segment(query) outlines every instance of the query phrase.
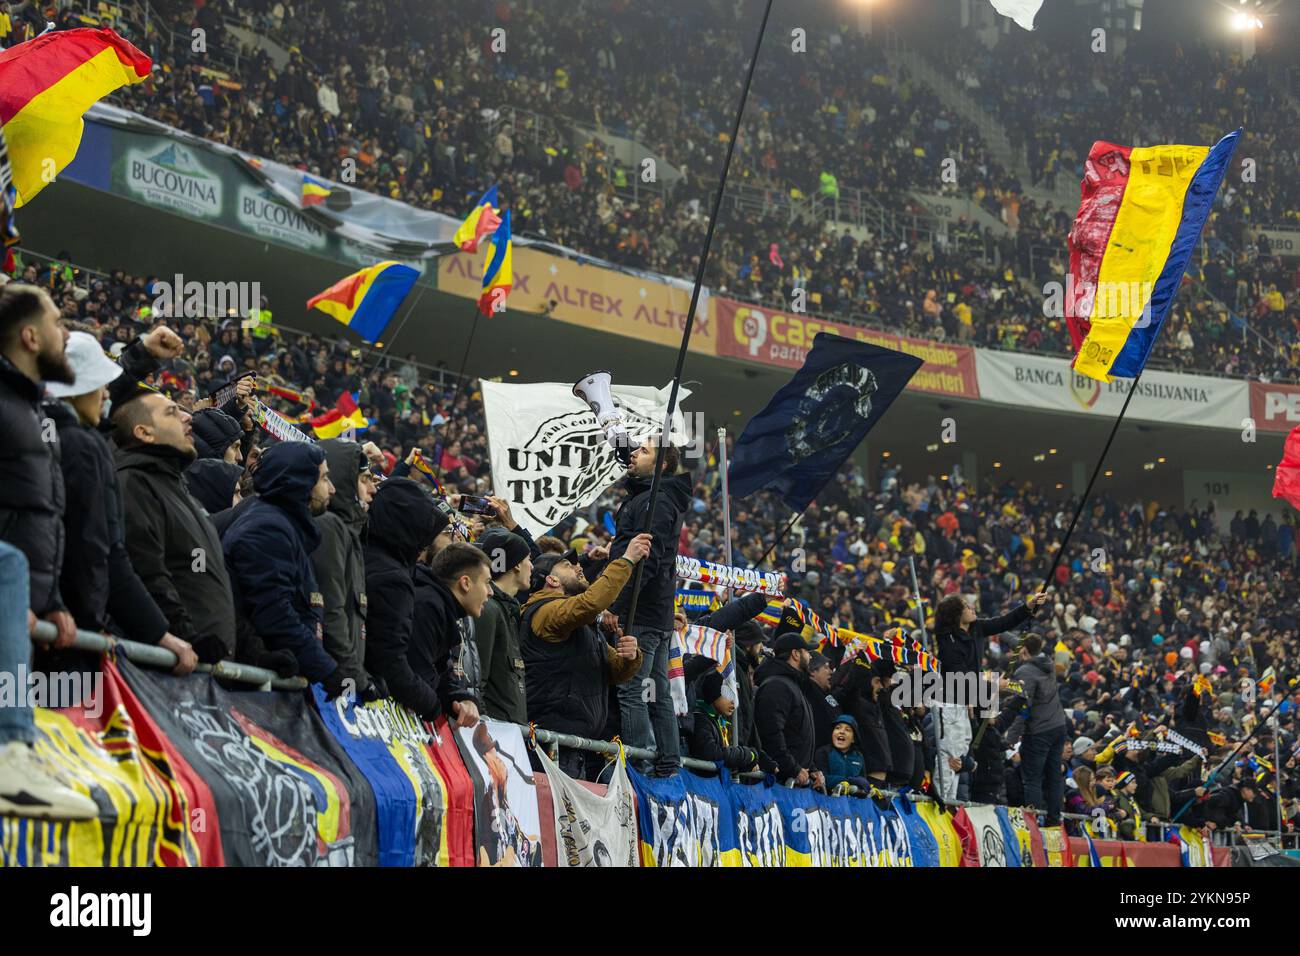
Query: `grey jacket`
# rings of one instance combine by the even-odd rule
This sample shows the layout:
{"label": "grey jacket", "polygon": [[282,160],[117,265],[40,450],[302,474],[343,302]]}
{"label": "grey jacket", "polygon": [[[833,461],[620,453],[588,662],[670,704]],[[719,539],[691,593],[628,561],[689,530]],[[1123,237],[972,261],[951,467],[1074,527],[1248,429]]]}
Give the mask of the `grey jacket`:
{"label": "grey jacket", "polygon": [[1015,679],[1023,684],[1029,708],[1026,730],[1026,734],[1037,734],[1056,730],[1066,725],[1066,717],[1060,702],[1054,664],[1046,655],[1040,654],[1021,665],[1015,672]]}

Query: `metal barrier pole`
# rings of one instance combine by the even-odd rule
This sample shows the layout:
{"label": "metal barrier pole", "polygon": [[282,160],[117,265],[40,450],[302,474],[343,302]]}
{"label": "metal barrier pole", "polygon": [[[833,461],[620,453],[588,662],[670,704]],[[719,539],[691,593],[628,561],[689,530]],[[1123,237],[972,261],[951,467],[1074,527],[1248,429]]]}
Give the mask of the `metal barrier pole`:
{"label": "metal barrier pole", "polygon": [[[102,655],[116,649],[134,663],[170,671],[178,664],[178,658],[174,653],[161,647],[103,635],[78,629],[72,648]],[[273,671],[232,661],[220,661],[216,665],[199,664],[196,670],[223,679],[253,685],[265,690],[302,690],[308,687],[307,679],[300,677],[282,679]],[[39,621],[31,638],[38,644],[51,644],[57,639],[57,628],[49,622]]]}

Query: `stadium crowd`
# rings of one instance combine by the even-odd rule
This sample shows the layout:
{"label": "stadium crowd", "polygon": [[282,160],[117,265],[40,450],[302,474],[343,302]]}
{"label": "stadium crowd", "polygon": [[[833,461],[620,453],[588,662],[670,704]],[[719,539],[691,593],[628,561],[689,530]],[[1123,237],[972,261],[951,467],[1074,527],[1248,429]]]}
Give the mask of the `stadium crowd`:
{"label": "stadium crowd", "polygon": [[[663,24],[663,12],[633,4],[495,4],[488,13],[472,4],[442,12],[435,25],[405,1],[384,18],[366,17],[354,1],[309,8],[270,2],[159,3],[167,22],[139,32],[141,43],[166,67],[149,83],[120,93],[120,103],[193,133],[339,181],[344,158],[356,160],[356,187],[457,217],[490,183],[500,183],[519,234],[543,238],[607,260],[676,276],[694,276],[738,78],[752,24],[742,4],[704,4]],[[706,279],[713,289],[788,309],[795,289],[807,290],[809,312],[917,335],[999,348],[1067,355],[1069,338],[1063,319],[1042,314],[1042,286],[1066,275],[1065,240],[1073,210],[1030,199],[1013,173],[1000,167],[977,130],[889,60],[877,42],[837,25],[810,25],[805,56],[764,55],[730,182],[762,194],[763,202],[726,206]],[[1057,110],[1054,91],[1069,68],[1027,40],[1012,53],[1024,79],[1011,88],[994,80],[1002,54],[976,55],[977,42],[954,42],[940,52],[1026,150],[1032,181],[1054,186],[1078,180],[1092,133],[1104,130],[1119,142],[1209,142],[1242,121],[1249,136],[1240,152],[1262,164],[1257,179],[1228,183],[1221,211],[1206,225],[1206,244],[1155,348],[1153,366],[1294,382],[1300,353],[1300,270],[1249,239],[1246,223],[1293,221],[1297,214],[1293,110],[1265,72],[1198,51],[1173,60],[1114,57],[1120,68],[1082,51],[1097,96]],[[968,197],[1010,228],[1005,236],[970,220],[956,223],[942,242],[915,227],[910,188]],[[631,137],[680,172],[649,192],[601,135]],[[793,201],[810,197],[843,206],[852,219],[865,207],[880,212],[865,237],[827,229],[825,215],[792,216]],[[281,69],[263,49],[242,50],[226,21],[240,22],[290,52]],[[1180,79],[1169,87],[1205,93],[1160,106],[1164,124],[1153,124],[1150,91],[1167,69]],[[495,27],[505,30],[507,56],[492,48]],[[1236,109],[1240,89],[1250,90],[1248,118]],[[956,160],[956,183],[940,175],[946,159]],[[560,42],[551,26],[559,20],[573,27]],[[195,28],[205,32],[201,51],[189,41]],[[773,36],[789,36],[792,23],[772,27]],[[1119,105],[1107,90],[1126,90]]]}
{"label": "stadium crowd", "polygon": [[[200,662],[235,659],[320,683],[331,696],[392,697],[421,715],[471,724],[480,714],[656,750],[645,772],[672,773],[682,754],[775,774],[783,782],[868,795],[882,787],[914,787],[940,799],[1032,805],[1054,824],[1068,808],[1137,840],[1156,834],[1150,821],[1172,817],[1211,829],[1279,830],[1275,794],[1285,798],[1281,829],[1292,829],[1297,806],[1296,688],[1288,664],[1297,654],[1295,525],[1237,515],[1222,533],[1211,501],[1182,512],[1156,503],[1094,499],[1045,593],[1038,593],[1074,503],[1010,481],[972,486],[884,457],[871,472],[850,463],[824,491],[771,561],[791,574],[788,598],[770,625],[767,597],[741,595],[694,614],[678,604],[675,555],[722,560],[717,447],[692,458],[669,449],[659,507],[647,517],[653,445],[633,452],[628,475],[588,510],[535,541],[491,492],[482,403],[472,381],[460,387],[408,360],[368,368],[346,342],[293,334],[262,323],[198,320],[152,313],[151,280],[121,272],[93,278],[65,262],[20,263],[0,294],[0,425],[9,439],[0,451],[0,561],[4,562],[0,670],[88,668],[71,646],[77,626],[171,649],[183,674]],[[898,666],[820,638],[794,601],[838,627],[879,638],[895,630],[929,639],[945,675],[1001,673],[998,714],[953,698],[936,707],[896,699]],[[0,812],[75,818],[95,812],[88,800],[54,780],[34,756],[31,710],[0,707]],[[674,715],[669,670],[671,634],[690,620],[729,634],[737,665],[737,708],[709,659],[683,661],[689,715]],[[372,425],[360,438],[277,442],[256,423],[259,402],[299,422],[351,392]],[[762,494],[734,505],[735,564],[762,562],[786,512]],[[561,749],[562,768],[592,778],[601,770],[582,749]],[[33,651],[27,632],[37,618],[57,626],[56,644]],[[1254,735],[1216,779],[1206,777],[1253,730]],[[908,585],[914,559],[926,605]],[[630,579],[643,575],[633,617]],[[1258,726],[1276,702],[1275,723]]]}

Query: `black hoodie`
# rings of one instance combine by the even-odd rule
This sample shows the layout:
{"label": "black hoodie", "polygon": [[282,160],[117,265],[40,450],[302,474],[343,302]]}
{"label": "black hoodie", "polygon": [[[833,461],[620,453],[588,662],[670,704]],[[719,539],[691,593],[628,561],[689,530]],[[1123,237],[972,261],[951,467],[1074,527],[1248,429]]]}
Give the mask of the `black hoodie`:
{"label": "black hoodie", "polygon": [[423,717],[432,719],[442,712],[436,687],[417,676],[409,658],[415,606],[414,570],[419,556],[448,523],[431,496],[410,478],[390,478],[381,485],[371,503],[363,546],[368,602],[365,668],[374,676],[383,679],[393,697]]}
{"label": "black hoodie", "polygon": [[453,657],[459,659],[462,634],[460,623],[468,617],[450,589],[434,576],[429,567],[421,564],[416,566],[414,573],[415,595],[415,609],[408,659],[415,675],[427,685],[436,689],[440,706],[450,716],[452,703],[458,701],[478,701],[473,691],[468,688],[464,676],[453,662]]}
{"label": "black hoodie", "polygon": [[[643,564],[635,627],[669,631],[673,625],[677,549],[685,513],[691,502],[694,481],[689,473],[681,473],[661,479],[654,520],[646,527],[646,517],[649,511],[651,479],[628,477],[626,481],[627,496],[620,506],[615,518],[616,534],[610,548],[609,560],[614,561],[623,555],[632,538],[644,530],[653,536],[651,549]],[[619,618],[620,624],[626,629],[633,588],[629,587],[623,590],[610,608]]]}
{"label": "black hoodie", "polygon": [[231,578],[237,613],[271,651],[289,651],[297,660],[299,671],[312,682],[324,682],[334,693],[336,662],[327,654],[321,640],[321,602],[309,556],[321,539],[310,511],[310,496],[325,454],[315,443],[287,442],[270,447],[261,458],[253,482],[258,494],[230,525],[224,535],[222,543]]}
{"label": "black hoodie", "polygon": [[326,513],[314,519],[321,534],[320,543],[311,556],[318,587],[323,599],[323,638],[326,651],[339,663],[344,677],[353,680],[358,693],[363,693],[375,683],[364,666],[367,600],[361,538],[366,521],[366,513],[356,493],[359,474],[369,466],[365,454],[357,443],[340,439],[321,441],[335,490]]}
{"label": "black hoodie", "polygon": [[234,494],[244,470],[238,465],[213,458],[201,458],[188,467],[184,473],[185,484],[190,493],[204,508],[211,517],[232,509]]}

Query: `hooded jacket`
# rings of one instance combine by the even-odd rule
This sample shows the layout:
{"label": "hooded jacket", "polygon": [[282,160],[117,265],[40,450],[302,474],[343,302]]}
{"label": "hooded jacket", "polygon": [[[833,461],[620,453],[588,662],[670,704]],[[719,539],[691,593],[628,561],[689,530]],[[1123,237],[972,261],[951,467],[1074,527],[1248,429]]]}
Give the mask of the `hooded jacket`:
{"label": "hooded jacket", "polygon": [[357,442],[331,439],[319,443],[329,467],[330,476],[335,488],[326,513],[315,518],[321,541],[310,556],[323,603],[323,637],[325,649],[341,668],[343,678],[352,680],[359,693],[364,694],[375,683],[365,666],[367,595],[365,587],[365,567],[362,552],[362,535],[366,522],[366,513],[356,493],[358,478],[369,462]]}
{"label": "hooded jacket", "polygon": [[522,610],[519,601],[499,588],[494,581],[491,594],[476,625],[475,636],[479,656],[484,712],[486,716],[521,724],[527,723],[527,711],[525,681],[525,667],[520,644],[519,629]]}
{"label": "hooded jacket", "polygon": [[[872,663],[863,655],[858,655],[848,662],[842,663],[833,678],[832,691],[846,713],[854,717],[858,728],[854,745],[862,752],[866,774],[888,774],[893,771],[892,754],[881,705],[871,697],[872,678],[877,672]],[[882,688],[880,695],[888,694],[888,689]]]}
{"label": "hooded jacket", "polygon": [[452,703],[460,701],[480,703],[459,664],[463,631],[462,623],[468,616],[449,588],[435,577],[428,566],[419,563],[414,569],[415,605],[411,640],[408,650],[408,659],[415,676],[426,685],[435,688],[442,711],[450,716]]}
{"label": "hooded jacket", "polygon": [[128,639],[156,645],[167,631],[168,621],[134,570],[123,539],[121,496],[112,454],[104,437],[93,427],[82,425],[73,407],[63,402],[46,403],[45,412],[55,424],[61,451],[61,466],[67,497],[63,518],[67,539],[78,544],[65,555],[61,575],[60,588],[63,599],[80,628],[93,631],[104,630],[115,624]]}
{"label": "hooded jacket", "polygon": [[1029,711],[1026,726],[1026,733],[1035,734],[1058,730],[1066,725],[1065,713],[1060,701],[1054,663],[1045,654],[1040,654],[1021,665],[1015,672],[1015,679],[1023,684]]}
{"label": "hooded jacket", "polygon": [[755,721],[761,749],[776,763],[779,777],[783,779],[796,777],[801,769],[812,769],[815,747],[813,714],[802,689],[801,673],[785,661],[773,658],[762,664],[755,675],[758,685],[755,700]]}
{"label": "hooded jacket", "polygon": [[317,482],[324,453],[315,443],[287,442],[272,447],[263,455],[253,479],[257,495],[227,529],[222,542],[238,615],[271,651],[288,651],[297,660],[299,671],[312,682],[324,682],[332,691],[338,666],[325,650],[321,640],[321,601],[309,555],[321,538],[310,511],[310,492]]}
{"label": "hooded jacket", "polygon": [[117,450],[116,459],[124,519],[125,543],[134,569],[168,621],[168,631],[191,643],[202,662],[215,662],[234,653],[236,627],[231,585],[219,537],[204,512],[183,486],[182,471],[193,460],[181,450],[161,445],[140,445]]}
{"label": "hooded jacket", "polygon": [[198,459],[221,459],[230,446],[241,441],[244,433],[239,421],[219,409],[205,408],[194,413],[192,417],[192,434]]}
{"label": "hooded jacket", "polygon": [[0,476],[0,486],[4,489],[0,512],[0,538],[24,552],[29,564],[30,607],[39,617],[66,608],[58,587],[64,555],[64,486],[60,463],[59,443],[43,440],[42,415],[40,411],[41,386],[27,377],[4,356],[0,355]]}
{"label": "hooded jacket", "polygon": [[229,511],[233,506],[233,498],[244,470],[239,465],[212,458],[203,458],[196,461],[185,470],[184,479],[188,491],[203,507],[210,517]]}
{"label": "hooded jacket", "polygon": [[385,481],[377,490],[370,506],[363,542],[367,604],[367,635],[364,665],[371,675],[382,679],[393,697],[422,717],[432,719],[442,713],[437,687],[418,677],[407,654],[411,652],[415,599],[414,571],[419,556],[447,524],[447,518],[438,510],[431,496],[410,479],[394,478]]}
{"label": "hooded jacket", "polygon": [[[646,527],[646,518],[649,512],[651,479],[628,477],[626,481],[627,496],[621,504],[615,517],[615,537],[610,547],[610,562],[622,556],[631,540],[644,528],[654,537],[641,576],[641,589],[637,604],[637,619],[631,626],[667,631],[673,626],[677,550],[685,513],[691,502],[693,481],[688,472],[662,478],[654,519]],[[632,589],[627,587],[618,597],[611,608],[624,628],[628,629],[627,615],[630,609]]]}

